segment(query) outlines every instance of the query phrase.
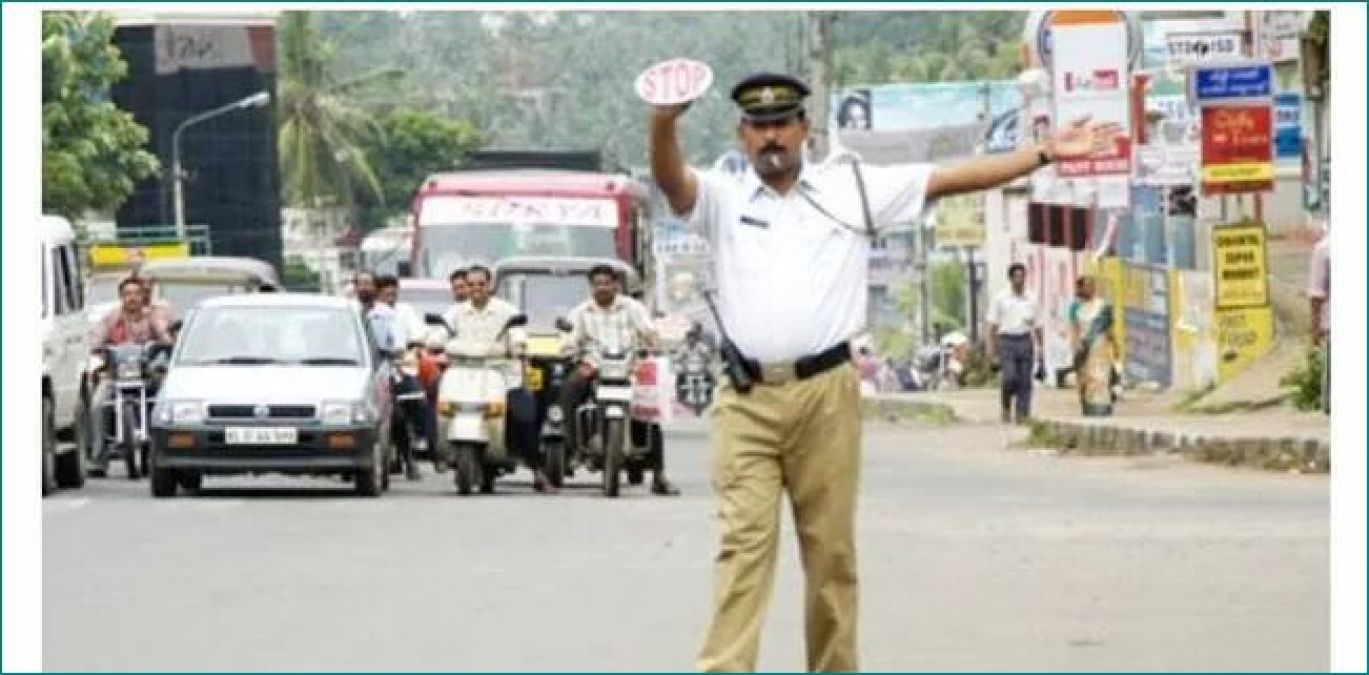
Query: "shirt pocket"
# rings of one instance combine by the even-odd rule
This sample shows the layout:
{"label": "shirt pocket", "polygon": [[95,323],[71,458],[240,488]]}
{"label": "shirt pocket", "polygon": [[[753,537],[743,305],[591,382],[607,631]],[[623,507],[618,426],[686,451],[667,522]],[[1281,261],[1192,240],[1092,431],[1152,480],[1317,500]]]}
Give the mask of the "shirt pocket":
{"label": "shirt pocket", "polygon": [[751,273],[763,273],[769,269],[776,253],[777,242],[774,233],[775,224],[766,217],[751,215],[743,216],[753,222],[769,223],[765,226],[743,222],[740,219],[731,223],[727,237],[729,242],[727,264],[740,272]]}

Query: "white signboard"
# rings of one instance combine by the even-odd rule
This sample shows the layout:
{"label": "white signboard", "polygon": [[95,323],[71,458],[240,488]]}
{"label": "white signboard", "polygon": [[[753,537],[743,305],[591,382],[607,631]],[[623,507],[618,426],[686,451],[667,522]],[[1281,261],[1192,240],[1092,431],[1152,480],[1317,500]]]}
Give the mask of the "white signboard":
{"label": "white signboard", "polygon": [[615,228],[618,223],[617,203],[609,199],[503,196],[471,196],[437,195],[424,199],[418,219],[418,225],[481,223],[518,223],[600,227]]}
{"label": "white signboard", "polygon": [[1092,23],[1054,26],[1052,30],[1053,59],[1054,67],[1052,72],[1055,109],[1053,120],[1057,128],[1087,116],[1095,123],[1110,122],[1118,125],[1122,135],[1110,148],[1089,157],[1075,158],[1062,158],[1055,163],[1057,174],[1065,178],[1130,174],[1130,111],[1127,24],[1119,20],[1112,23]]}
{"label": "white signboard", "polygon": [[1242,35],[1236,31],[1225,31],[1217,33],[1167,33],[1166,40],[1170,64],[1181,64],[1200,63],[1212,61],[1228,61],[1242,57]]}
{"label": "white signboard", "polygon": [[704,63],[687,59],[673,59],[655,64],[641,73],[636,80],[635,87],[637,94],[649,104],[662,106],[680,104],[695,100],[704,94],[713,82],[713,71]]}
{"label": "white signboard", "polygon": [[156,27],[154,35],[155,71],[159,74],[171,74],[183,69],[208,69],[253,66],[254,62],[248,26],[194,25],[162,25]]}

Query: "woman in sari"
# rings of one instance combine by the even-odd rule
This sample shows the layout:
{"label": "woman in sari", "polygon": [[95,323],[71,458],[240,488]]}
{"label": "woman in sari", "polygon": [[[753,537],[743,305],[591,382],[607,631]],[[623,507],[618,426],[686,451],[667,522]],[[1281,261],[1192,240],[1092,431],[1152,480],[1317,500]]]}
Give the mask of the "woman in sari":
{"label": "woman in sari", "polygon": [[1082,410],[1084,416],[1109,416],[1112,412],[1113,397],[1111,388],[1115,350],[1114,337],[1112,331],[1112,308],[1107,302],[1098,296],[1094,279],[1089,276],[1083,276],[1078,280],[1076,291],[1078,298],[1070,310],[1071,338],[1075,356],[1074,363]]}

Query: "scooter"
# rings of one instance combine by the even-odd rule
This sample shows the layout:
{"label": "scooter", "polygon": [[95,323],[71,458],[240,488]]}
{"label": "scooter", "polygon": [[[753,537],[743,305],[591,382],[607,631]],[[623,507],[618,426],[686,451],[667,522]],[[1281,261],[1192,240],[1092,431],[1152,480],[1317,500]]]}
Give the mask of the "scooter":
{"label": "scooter", "polygon": [[[454,478],[459,495],[469,495],[477,484],[482,493],[493,493],[496,477],[516,472],[518,462],[505,446],[506,398],[510,387],[502,367],[504,361],[515,356],[505,338],[510,329],[527,325],[527,316],[521,314],[511,317],[493,342],[460,338],[449,340],[445,347],[448,363],[438,383],[438,424],[441,461],[449,463],[454,470]],[[445,325],[440,317],[429,315],[425,320],[436,325]]]}

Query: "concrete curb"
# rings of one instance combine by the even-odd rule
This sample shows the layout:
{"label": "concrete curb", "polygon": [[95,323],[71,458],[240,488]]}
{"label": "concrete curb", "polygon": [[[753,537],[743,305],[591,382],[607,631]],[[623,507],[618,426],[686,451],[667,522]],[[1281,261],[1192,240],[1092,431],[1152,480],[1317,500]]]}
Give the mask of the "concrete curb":
{"label": "concrete curb", "polygon": [[863,419],[882,421],[891,423],[910,422],[918,422],[938,424],[948,424],[958,421],[954,407],[946,403],[897,400],[878,398],[862,398],[862,415]]}
{"label": "concrete curb", "polygon": [[1059,449],[1062,454],[1130,456],[1180,454],[1189,460],[1234,466],[1243,466],[1270,470],[1312,473],[1330,473],[1329,443],[1316,438],[1298,437],[1243,437],[1204,432],[1187,432],[1127,427],[1124,420],[1112,425],[1094,422],[1039,419],[1032,422],[1027,443],[1033,446]]}

